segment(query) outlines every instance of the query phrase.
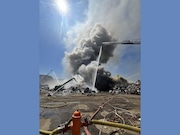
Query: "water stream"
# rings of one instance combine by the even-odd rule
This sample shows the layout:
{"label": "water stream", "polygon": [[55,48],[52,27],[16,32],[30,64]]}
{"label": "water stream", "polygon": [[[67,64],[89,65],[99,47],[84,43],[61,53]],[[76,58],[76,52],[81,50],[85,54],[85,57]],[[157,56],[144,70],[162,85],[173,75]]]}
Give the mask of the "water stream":
{"label": "water stream", "polygon": [[97,92],[97,90],[95,90],[95,86],[97,74],[99,63],[102,51],[102,45],[100,48],[99,55],[97,60],[97,64],[94,77],[93,82],[92,90]]}

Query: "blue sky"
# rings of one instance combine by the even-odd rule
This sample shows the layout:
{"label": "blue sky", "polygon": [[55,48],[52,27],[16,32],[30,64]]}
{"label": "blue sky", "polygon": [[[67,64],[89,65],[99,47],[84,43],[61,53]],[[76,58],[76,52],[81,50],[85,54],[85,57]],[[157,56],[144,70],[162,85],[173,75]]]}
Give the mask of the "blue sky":
{"label": "blue sky", "polygon": [[[65,14],[58,10],[56,5],[55,0],[40,0],[39,5],[39,41],[39,70],[40,74],[47,74],[51,70],[53,70],[59,78],[66,78],[65,67],[63,63],[64,52],[71,52],[79,39],[83,38],[87,38],[89,27],[93,27],[97,23],[101,24],[112,34],[114,38],[120,41],[128,39],[140,39],[140,1],[138,0],[133,1],[129,0],[125,1],[121,0],[115,0],[112,2],[108,0],[101,1],[91,0],[92,1],[84,0],[67,0],[68,12]],[[130,79],[130,81],[135,81],[140,78],[140,47],[134,47],[130,46],[126,47],[120,46],[114,51],[115,58],[114,56],[105,66],[105,69],[111,71],[113,76],[119,74],[124,77]]]}
{"label": "blue sky", "polygon": [[[40,34],[39,49],[39,66],[40,74],[46,74],[51,70],[53,70],[57,75],[60,78],[64,77],[63,72],[62,74],[63,68],[63,66],[61,62],[63,57],[64,57],[65,47],[63,39],[63,36],[65,36],[65,32],[64,35],[60,35],[61,27],[61,22],[65,20],[62,20],[62,15],[58,10],[54,1],[52,0],[40,0],[40,5],[39,26],[40,26],[39,30]],[[87,8],[87,2],[86,0],[82,1],[76,0],[69,0],[68,2],[69,10],[70,8],[68,15],[64,18],[66,19],[68,23],[68,27],[70,27],[74,25],[76,21],[82,21],[86,17],[83,13],[84,9]]]}

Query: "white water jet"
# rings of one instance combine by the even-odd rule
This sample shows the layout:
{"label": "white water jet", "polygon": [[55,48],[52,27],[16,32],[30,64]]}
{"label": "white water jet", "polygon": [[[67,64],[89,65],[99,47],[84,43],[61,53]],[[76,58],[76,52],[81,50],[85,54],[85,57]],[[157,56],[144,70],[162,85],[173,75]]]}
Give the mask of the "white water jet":
{"label": "white water jet", "polygon": [[95,72],[93,83],[92,90],[95,91],[96,91],[97,94],[97,90],[95,90],[95,84],[97,75],[98,68],[101,55],[102,51],[102,45],[100,48],[99,55],[97,61],[97,66]]}

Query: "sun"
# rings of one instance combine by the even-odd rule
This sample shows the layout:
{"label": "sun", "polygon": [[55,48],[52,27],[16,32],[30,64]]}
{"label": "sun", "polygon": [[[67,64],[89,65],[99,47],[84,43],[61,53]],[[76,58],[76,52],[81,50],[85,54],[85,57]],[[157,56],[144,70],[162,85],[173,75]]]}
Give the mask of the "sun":
{"label": "sun", "polygon": [[68,6],[66,0],[56,0],[56,2],[57,6],[60,11],[61,12],[66,14],[68,11]]}

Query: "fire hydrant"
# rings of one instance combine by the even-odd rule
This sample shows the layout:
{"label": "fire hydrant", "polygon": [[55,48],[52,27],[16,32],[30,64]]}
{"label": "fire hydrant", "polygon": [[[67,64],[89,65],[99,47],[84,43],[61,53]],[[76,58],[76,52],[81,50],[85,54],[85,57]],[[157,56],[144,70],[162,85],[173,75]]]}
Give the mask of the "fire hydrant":
{"label": "fire hydrant", "polygon": [[80,112],[80,110],[79,112],[78,110],[74,112],[72,116],[72,124],[71,122],[72,135],[80,135],[80,130],[82,126],[81,118],[82,116]]}

